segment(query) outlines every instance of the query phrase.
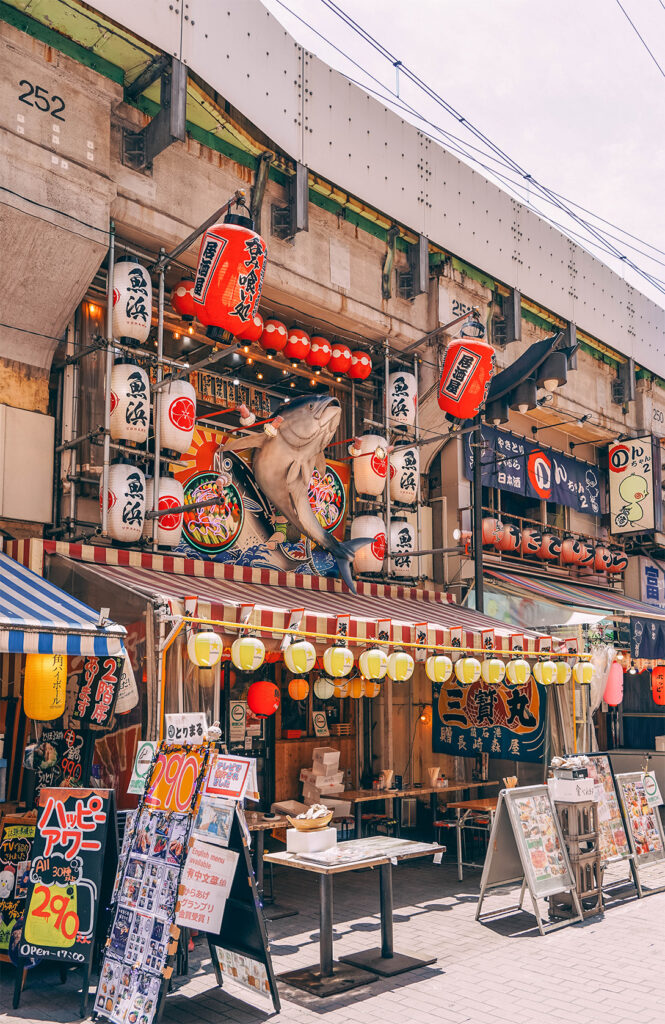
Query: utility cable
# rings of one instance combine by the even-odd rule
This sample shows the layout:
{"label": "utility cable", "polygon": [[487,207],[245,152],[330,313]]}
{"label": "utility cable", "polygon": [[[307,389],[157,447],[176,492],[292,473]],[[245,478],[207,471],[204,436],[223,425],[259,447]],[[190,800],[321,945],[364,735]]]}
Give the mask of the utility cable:
{"label": "utility cable", "polygon": [[641,33],[620,1],[621,0],[615,0],[618,6],[631,26],[633,30],[663,77],[665,77],[665,71],[655,56]]}

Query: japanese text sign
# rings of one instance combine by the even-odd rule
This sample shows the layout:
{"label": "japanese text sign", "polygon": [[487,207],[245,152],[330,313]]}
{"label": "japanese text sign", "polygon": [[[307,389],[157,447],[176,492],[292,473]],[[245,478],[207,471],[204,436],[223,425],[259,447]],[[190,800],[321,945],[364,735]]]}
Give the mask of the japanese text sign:
{"label": "japanese text sign", "polygon": [[610,533],[617,535],[660,529],[662,519],[660,485],[660,462],[659,449],[654,446],[650,435],[611,443],[608,450],[609,474]]}
{"label": "japanese text sign", "polygon": [[198,745],[202,743],[205,738],[208,726],[205,712],[194,712],[190,713],[165,714],[165,738],[168,743],[174,743]]}
{"label": "japanese text sign", "polygon": [[250,781],[253,759],[229,755],[217,754],[212,760],[204,786],[204,794],[208,796],[220,796],[238,800],[244,798]]}
{"label": "japanese text sign", "polygon": [[237,852],[195,839],[188,853],[181,881],[182,888],[176,915],[176,924],[216,934],[220,931],[227,897],[230,891],[238,858]]}
{"label": "japanese text sign", "polygon": [[29,873],[35,829],[35,817],[33,812],[28,816],[12,815],[5,816],[0,823],[0,958],[7,953],[11,932],[22,914],[28,889]]}
{"label": "japanese text sign", "polygon": [[546,691],[532,679],[523,687],[487,686],[481,679],[470,686],[461,685],[454,676],[444,684],[433,684],[433,723],[432,752],[468,756],[485,753],[492,757],[514,760],[538,761],[542,759],[545,730]]}
{"label": "japanese text sign", "polygon": [[123,659],[110,657],[106,658],[86,657],[83,671],[78,678],[78,687],[72,715],[82,723],[101,726],[109,726],[113,715],[123,672]]}

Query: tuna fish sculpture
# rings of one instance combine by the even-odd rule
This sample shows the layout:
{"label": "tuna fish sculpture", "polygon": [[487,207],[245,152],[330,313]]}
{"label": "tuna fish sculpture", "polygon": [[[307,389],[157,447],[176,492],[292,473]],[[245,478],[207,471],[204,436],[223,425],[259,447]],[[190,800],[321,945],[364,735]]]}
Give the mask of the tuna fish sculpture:
{"label": "tuna fish sculpture", "polygon": [[220,446],[214,462],[217,470],[225,451],[242,451],[252,448],[256,449],[253,460],[253,473],[259,487],[276,511],[280,513],[302,534],[333,555],[338,565],[340,574],[352,592],[356,592],[352,577],[350,564],[357,550],[372,543],[372,538],[358,538],[342,543],[324,529],[313,512],[308,495],[309,484],[315,467],[322,476],[325,472],[324,451],[336,432],[341,414],[341,405],[335,397],[321,396],[304,396],[279,407],[273,420],[261,434],[240,438]]}

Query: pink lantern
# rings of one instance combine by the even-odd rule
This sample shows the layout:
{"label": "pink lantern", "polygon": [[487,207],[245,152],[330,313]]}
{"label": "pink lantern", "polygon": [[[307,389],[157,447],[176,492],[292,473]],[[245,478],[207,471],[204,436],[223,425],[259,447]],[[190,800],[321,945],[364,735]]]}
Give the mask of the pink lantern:
{"label": "pink lantern", "polygon": [[608,705],[613,706],[620,704],[623,698],[623,691],[624,679],[622,666],[615,660],[610,667],[605,688],[603,695],[603,699]]}

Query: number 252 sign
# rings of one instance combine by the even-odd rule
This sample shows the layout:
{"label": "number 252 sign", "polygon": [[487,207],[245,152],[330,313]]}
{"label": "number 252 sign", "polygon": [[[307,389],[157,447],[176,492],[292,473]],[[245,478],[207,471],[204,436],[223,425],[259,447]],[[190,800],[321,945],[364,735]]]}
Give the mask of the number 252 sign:
{"label": "number 252 sign", "polygon": [[190,809],[196,790],[196,786],[204,759],[204,754],[195,751],[160,752],[154,765],[144,804],[150,808],[173,812],[187,813]]}

